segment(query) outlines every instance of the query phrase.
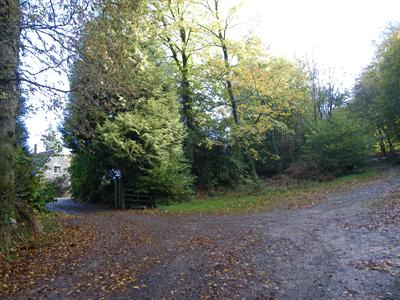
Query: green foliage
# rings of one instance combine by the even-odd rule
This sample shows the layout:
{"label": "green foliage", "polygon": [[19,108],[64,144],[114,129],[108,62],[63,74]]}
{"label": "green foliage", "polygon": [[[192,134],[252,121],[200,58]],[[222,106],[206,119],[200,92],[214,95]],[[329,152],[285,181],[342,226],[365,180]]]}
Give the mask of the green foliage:
{"label": "green foliage", "polygon": [[222,189],[234,188],[243,183],[246,178],[246,165],[239,151],[233,147],[215,144],[210,147],[205,147],[203,144],[194,148],[195,153],[194,157],[193,166],[197,181],[196,182],[197,190],[200,192],[217,190]]}
{"label": "green foliage", "polygon": [[354,88],[354,98],[351,104],[352,109],[359,114],[359,115],[368,126],[371,133],[376,139],[382,153],[386,153],[387,151],[394,152],[396,147],[396,142],[400,142],[400,94],[399,89],[400,75],[400,26],[394,26],[388,30],[382,42],[379,46],[374,60],[363,72]]}
{"label": "green foliage", "polygon": [[400,24],[390,30],[385,39],[380,47],[378,54],[378,64],[381,77],[381,92],[384,116],[386,120],[386,125],[389,131],[396,139],[400,139],[400,105],[399,107],[400,99],[400,91],[399,87],[400,77]]}
{"label": "green foliage", "polygon": [[101,160],[100,162],[97,156],[89,152],[78,152],[73,155],[70,166],[69,170],[71,177],[71,190],[72,196],[76,199],[82,200],[99,201],[102,197],[101,180],[104,175],[104,166]]}
{"label": "green foliage", "polygon": [[56,197],[62,196],[68,190],[68,180],[66,176],[60,176],[51,181],[43,180],[42,174],[36,170],[33,157],[26,150],[19,148],[15,155],[15,177],[16,183],[17,199],[26,203],[31,207],[39,211],[43,211],[46,203],[50,202]]}
{"label": "green foliage", "polygon": [[72,84],[73,88],[64,129],[64,138],[75,155],[71,166],[73,195],[80,199],[103,200],[112,189],[112,182],[115,177],[122,175],[123,184],[141,192],[177,199],[185,197],[194,183],[198,191],[205,192],[240,186],[251,180],[257,185],[259,176],[269,176],[282,173],[293,163],[300,159],[306,136],[310,131],[310,124],[316,122],[305,147],[308,161],[313,163],[318,172],[341,173],[364,164],[368,149],[364,134],[350,115],[337,111],[345,105],[349,93],[338,90],[332,82],[310,89],[309,77],[301,63],[273,56],[265,49],[259,39],[251,35],[237,40],[229,38],[229,23],[235,10],[222,11],[218,0],[211,6],[204,1],[181,0],[177,1],[116,1],[105,1],[100,14],[85,26],[81,39],[79,54],[73,66]]}
{"label": "green foliage", "polygon": [[80,150],[85,151],[92,145],[91,141],[95,140],[97,127],[107,120],[115,117],[118,113],[132,110],[141,102],[148,98],[157,97],[169,89],[166,74],[165,66],[160,59],[164,54],[161,50],[160,44],[155,41],[154,34],[144,17],[145,9],[141,7],[141,1],[105,1],[102,14],[92,21],[86,24],[81,40],[81,46],[79,50],[79,56],[74,63],[71,78],[71,85],[73,89],[67,108],[67,114],[62,132],[67,145],[74,151]]}
{"label": "green foliage", "polygon": [[188,194],[192,179],[188,171],[188,166],[184,161],[182,146],[184,135],[184,128],[180,122],[176,103],[172,97],[161,99],[149,99],[135,111],[118,114],[115,119],[106,121],[103,126],[98,128],[99,142],[110,154],[118,169],[122,171],[122,175],[130,178],[128,184],[136,188],[137,192],[152,193],[177,199]]}
{"label": "green foliage", "polygon": [[308,163],[315,168],[318,173],[332,173],[337,175],[351,172],[368,164],[369,156],[371,152],[371,148],[370,139],[367,134],[366,129],[360,124],[359,120],[345,111],[341,110],[335,112],[330,118],[317,123],[308,136],[305,145],[305,158]]}
{"label": "green foliage", "polygon": [[144,175],[139,177],[137,181],[135,179],[134,184],[139,192],[155,195],[161,198],[166,198],[178,201],[182,201],[187,200],[192,193],[193,176],[190,174],[189,165],[181,160],[176,158],[171,158],[167,161],[162,163],[155,167],[146,171]]}
{"label": "green foliage", "polygon": [[156,39],[156,33],[146,18],[147,8],[131,1],[122,1],[117,5],[111,1],[106,3],[102,14],[86,26],[79,58],[75,63],[72,84],[75,90],[68,107],[68,114],[63,131],[64,137],[75,155],[70,169],[72,178],[71,185],[73,196],[83,200],[99,201],[106,199],[112,192],[112,182],[115,177],[121,175],[124,186],[134,188],[137,192],[148,193],[160,197],[180,198],[188,196],[192,181],[182,148],[185,130],[180,121],[178,104],[167,75],[167,65],[160,59],[165,56],[160,41]]}
{"label": "green foliage", "polygon": [[15,159],[14,166],[17,197],[25,202],[31,202],[40,184],[40,176],[36,176],[32,157],[23,147],[18,147],[15,155]]}
{"label": "green foliage", "polygon": [[62,143],[60,139],[57,134],[57,132],[54,128],[50,126],[46,131],[46,133],[42,135],[41,141],[42,141],[45,147],[46,151],[53,151],[56,153],[60,153],[62,150]]}
{"label": "green foliage", "polygon": [[39,211],[44,211],[45,209],[45,205],[50,202],[54,200],[55,197],[57,197],[61,196],[63,191],[57,183],[58,182],[50,182],[43,180],[42,179],[36,187],[36,190],[34,196],[33,194],[33,198],[29,201],[30,206],[34,208]]}

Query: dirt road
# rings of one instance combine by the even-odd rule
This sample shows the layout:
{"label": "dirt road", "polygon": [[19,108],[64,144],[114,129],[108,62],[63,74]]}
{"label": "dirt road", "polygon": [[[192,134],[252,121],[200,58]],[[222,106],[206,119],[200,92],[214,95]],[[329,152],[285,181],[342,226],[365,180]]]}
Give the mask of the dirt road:
{"label": "dirt road", "polygon": [[[83,243],[86,247],[67,257],[62,265],[54,266],[52,274],[8,297],[12,299],[38,298],[51,299],[282,299],[400,299],[400,215],[399,211],[400,177],[398,170],[390,170],[386,177],[362,185],[350,187],[330,195],[321,203],[311,208],[284,210],[242,215],[183,215],[142,213],[131,211],[102,211],[97,208],[94,212],[87,208],[80,210],[68,201],[64,203],[64,210],[79,214],[66,218],[65,225],[75,229],[92,227],[90,238]],[[63,211],[63,202],[57,208]]]}

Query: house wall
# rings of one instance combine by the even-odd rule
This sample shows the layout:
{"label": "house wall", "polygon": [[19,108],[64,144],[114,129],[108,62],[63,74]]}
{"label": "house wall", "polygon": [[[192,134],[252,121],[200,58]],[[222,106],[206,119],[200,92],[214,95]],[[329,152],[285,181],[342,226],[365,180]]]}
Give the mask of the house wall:
{"label": "house wall", "polygon": [[44,173],[43,174],[44,178],[48,180],[52,180],[59,176],[66,175],[69,179],[69,176],[68,169],[70,165],[71,158],[69,155],[65,155],[59,154],[61,155],[54,155],[49,158],[45,165]]}

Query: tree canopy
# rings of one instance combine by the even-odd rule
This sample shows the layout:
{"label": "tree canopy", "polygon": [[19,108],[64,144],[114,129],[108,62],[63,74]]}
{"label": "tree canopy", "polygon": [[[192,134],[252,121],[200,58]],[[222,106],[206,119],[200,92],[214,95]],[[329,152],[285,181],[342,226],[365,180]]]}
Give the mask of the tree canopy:
{"label": "tree canopy", "polygon": [[393,152],[396,150],[396,145],[400,138],[400,111],[399,105],[400,101],[399,86],[400,79],[399,75],[400,67],[399,57],[400,53],[400,26],[391,26],[386,33],[383,40],[378,48],[374,59],[361,75],[357,83],[354,88],[354,100],[351,106],[369,126],[371,132],[377,139],[379,144],[380,150],[384,153],[388,151]]}

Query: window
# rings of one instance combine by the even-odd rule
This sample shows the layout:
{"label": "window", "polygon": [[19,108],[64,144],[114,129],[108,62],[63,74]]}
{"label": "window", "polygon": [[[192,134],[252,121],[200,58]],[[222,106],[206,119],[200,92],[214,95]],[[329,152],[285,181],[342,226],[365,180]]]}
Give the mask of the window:
{"label": "window", "polygon": [[57,174],[61,173],[61,166],[54,166],[54,174]]}

